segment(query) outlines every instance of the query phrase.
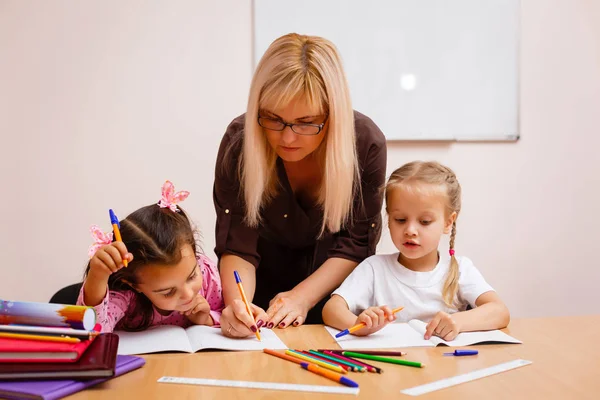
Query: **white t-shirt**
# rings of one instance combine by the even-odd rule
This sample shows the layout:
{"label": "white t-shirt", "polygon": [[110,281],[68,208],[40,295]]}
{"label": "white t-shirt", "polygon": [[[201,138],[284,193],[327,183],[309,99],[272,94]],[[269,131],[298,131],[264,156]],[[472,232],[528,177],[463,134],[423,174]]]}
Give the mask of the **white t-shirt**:
{"label": "white t-shirt", "polygon": [[455,299],[454,307],[450,308],[444,302],[442,296],[443,287],[450,264],[450,258],[441,259],[432,271],[422,272],[415,272],[405,267],[398,262],[399,253],[386,255],[374,255],[361,262],[333,294],[341,296],[347,303],[351,312],[357,315],[369,307],[387,305],[392,309],[398,307],[405,307],[402,311],[396,314],[397,322],[407,322],[413,319],[428,321],[439,311],[453,313],[465,310],[468,304],[475,308],[475,302],[480,295],[493,289],[486,281],[468,257],[456,257],[459,264],[459,274],[458,293]]}

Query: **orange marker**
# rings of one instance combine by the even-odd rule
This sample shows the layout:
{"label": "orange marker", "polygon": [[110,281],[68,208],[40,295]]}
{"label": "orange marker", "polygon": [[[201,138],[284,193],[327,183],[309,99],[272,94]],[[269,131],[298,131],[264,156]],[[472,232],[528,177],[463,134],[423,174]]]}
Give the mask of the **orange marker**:
{"label": "orange marker", "polygon": [[[244,289],[243,288],[241,279],[238,272],[234,270],[234,274],[236,282],[238,286],[239,291],[243,301],[245,303],[246,309],[254,323],[254,327],[256,327],[255,319],[254,318],[248,301],[245,295]],[[261,337],[258,329],[254,332],[258,340],[261,341]]]}
{"label": "orange marker", "polygon": [[267,354],[275,356],[285,360],[293,362],[299,364],[303,364],[301,363],[305,362],[300,359],[279,352],[269,349],[263,349],[263,352]]}
{"label": "orange marker", "polygon": [[[115,236],[116,240],[122,242],[122,240],[119,229],[120,227],[119,221],[112,209],[109,209],[109,211],[111,222]],[[123,264],[126,268],[128,265],[128,261],[127,259],[123,259]]]}
{"label": "orange marker", "polygon": [[327,378],[345,385],[351,387],[360,387],[357,383],[342,375],[337,373],[320,367],[316,365],[302,362],[301,367],[312,372]]}

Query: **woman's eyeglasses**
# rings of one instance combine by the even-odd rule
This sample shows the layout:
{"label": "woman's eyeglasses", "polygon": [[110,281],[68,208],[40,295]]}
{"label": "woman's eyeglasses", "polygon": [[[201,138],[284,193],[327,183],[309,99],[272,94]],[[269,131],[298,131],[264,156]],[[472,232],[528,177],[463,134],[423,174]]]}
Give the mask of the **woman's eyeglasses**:
{"label": "woman's eyeglasses", "polygon": [[289,126],[293,132],[299,135],[305,135],[309,136],[314,135],[318,135],[322,130],[328,118],[327,114],[322,124],[300,123],[287,123],[281,120],[265,117],[258,115],[258,124],[263,128],[275,131],[283,131],[287,125]]}

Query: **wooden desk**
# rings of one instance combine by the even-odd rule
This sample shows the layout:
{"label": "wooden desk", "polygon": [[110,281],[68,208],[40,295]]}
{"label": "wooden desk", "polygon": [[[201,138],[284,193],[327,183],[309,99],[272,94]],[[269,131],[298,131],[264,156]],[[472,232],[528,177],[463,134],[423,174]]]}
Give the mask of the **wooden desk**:
{"label": "wooden desk", "polygon": [[[597,342],[600,337],[600,315],[596,316],[522,319],[513,320],[506,332],[523,341],[523,345],[474,345],[480,352],[479,356],[459,358],[442,356],[448,347],[426,348],[408,348],[406,359],[427,363],[427,367],[422,369],[372,362],[384,369],[384,374],[366,373],[350,373],[349,377],[360,384],[359,399],[396,399],[413,397],[400,394],[400,390],[519,358],[534,361],[531,365],[417,397],[421,399],[475,398],[488,399],[600,399],[600,346]],[[146,355],[147,364],[142,368],[72,396],[69,400],[92,399],[229,399],[251,400],[256,399],[353,399],[357,396],[256,390],[167,384],[156,383],[161,376],[169,376],[332,385],[336,383],[304,370],[296,364],[258,352],[220,352],[189,354],[164,354]],[[304,326],[276,331],[289,348],[337,348],[335,342],[322,326]]]}

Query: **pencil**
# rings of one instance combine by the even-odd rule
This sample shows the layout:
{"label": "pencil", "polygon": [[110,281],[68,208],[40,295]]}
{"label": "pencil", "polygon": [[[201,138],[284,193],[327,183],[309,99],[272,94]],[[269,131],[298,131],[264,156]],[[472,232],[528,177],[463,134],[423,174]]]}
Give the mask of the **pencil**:
{"label": "pencil", "polygon": [[[352,333],[361,329],[365,327],[367,325],[364,323],[360,323],[342,331],[335,335],[335,338],[339,338]],[[393,310],[392,309],[392,314],[394,314],[402,310],[403,308],[404,307],[399,307]]]}
{"label": "pencil", "polygon": [[329,351],[325,350],[324,353],[341,359],[346,360],[351,363],[355,363],[357,365],[365,367],[369,372],[383,373],[383,370],[370,364],[365,363],[349,357],[343,356],[342,354]]}
{"label": "pencil", "polygon": [[323,358],[342,365],[351,368],[356,371],[361,372],[365,372],[366,368],[363,366],[351,362],[347,360],[344,360],[334,356],[330,355],[331,354],[320,353],[310,349],[309,353]]}
{"label": "pencil", "polygon": [[396,359],[365,354],[344,351],[342,355],[362,359],[366,359],[376,361],[395,364],[415,367],[420,368],[424,368],[425,364],[418,362],[404,360],[400,359]]}
{"label": "pencil", "polygon": [[[254,323],[254,327],[256,328],[256,323],[253,315],[248,301],[245,295],[245,293],[242,284],[241,277],[240,277],[238,272],[234,270],[234,276],[242,299],[245,304],[247,312]],[[258,340],[261,341],[261,337],[259,331],[258,333],[258,329],[256,329],[255,334]]]}
{"label": "pencil", "polygon": [[329,379],[340,383],[350,387],[360,387],[357,383],[351,380],[346,377],[332,371],[325,369],[313,364],[306,363],[302,363],[301,367],[316,374],[320,375]]}
{"label": "pencil", "polygon": [[304,362],[298,358],[293,357],[270,349],[263,349],[263,352],[270,355],[278,357],[285,360],[293,362],[298,364],[302,364]]}
{"label": "pencil", "polygon": [[342,374],[346,374],[346,370],[338,366],[331,363],[320,360],[292,350],[286,350],[285,353],[293,357],[295,357],[307,362],[315,364],[322,367]]}
{"label": "pencil", "polygon": [[[363,354],[373,355],[388,356],[403,356],[407,354],[406,352],[398,351],[381,351],[361,350],[355,349],[357,350],[346,350],[348,351],[352,351],[357,352]],[[333,349],[319,349],[320,352],[327,352],[327,351],[338,354],[342,354],[345,350]]]}
{"label": "pencil", "polygon": [[[112,209],[109,209],[109,213],[115,237],[116,240],[122,242],[122,238],[120,232],[120,225],[119,220],[115,214]],[[123,264],[126,268],[128,265],[128,261],[127,259],[123,259]]]}
{"label": "pencil", "polygon": [[73,343],[79,343],[81,340],[78,338],[55,336],[36,335],[13,333],[8,333],[0,332],[0,338],[6,338],[27,340],[46,341],[50,342]]}
{"label": "pencil", "polygon": [[338,366],[346,371],[353,372],[355,371],[354,367],[353,367],[339,363],[340,362],[330,360],[324,357],[320,354],[314,354],[308,351],[304,351],[296,350],[297,352],[324,362],[330,363]]}

